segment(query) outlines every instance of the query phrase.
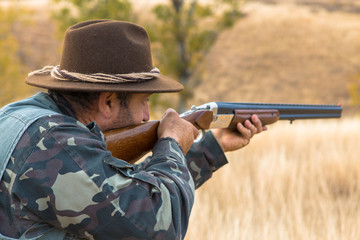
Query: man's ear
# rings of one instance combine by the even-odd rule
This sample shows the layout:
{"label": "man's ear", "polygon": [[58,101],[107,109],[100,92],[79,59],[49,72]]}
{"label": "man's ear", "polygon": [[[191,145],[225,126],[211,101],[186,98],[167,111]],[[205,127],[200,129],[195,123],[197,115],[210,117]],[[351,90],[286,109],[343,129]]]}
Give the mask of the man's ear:
{"label": "man's ear", "polygon": [[118,105],[116,101],[117,99],[117,97],[115,93],[107,92],[101,92],[99,96],[98,103],[98,108],[99,112],[102,116],[103,117],[107,119],[111,118],[116,107]]}

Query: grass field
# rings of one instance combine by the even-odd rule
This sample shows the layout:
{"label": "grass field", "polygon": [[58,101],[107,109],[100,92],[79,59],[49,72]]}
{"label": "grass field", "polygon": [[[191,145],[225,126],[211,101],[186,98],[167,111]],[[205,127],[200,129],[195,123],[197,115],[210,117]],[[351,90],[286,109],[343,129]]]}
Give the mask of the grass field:
{"label": "grass field", "polygon": [[209,181],[196,192],[196,201],[194,206],[186,239],[217,239],[250,239],[254,240],[305,239],[326,239],[343,240],[360,239],[360,145],[360,118],[344,118],[340,120],[310,121],[296,121],[291,125],[286,122],[278,123],[269,127],[268,131],[255,137],[249,146],[239,151],[228,154],[229,164],[217,171]]}

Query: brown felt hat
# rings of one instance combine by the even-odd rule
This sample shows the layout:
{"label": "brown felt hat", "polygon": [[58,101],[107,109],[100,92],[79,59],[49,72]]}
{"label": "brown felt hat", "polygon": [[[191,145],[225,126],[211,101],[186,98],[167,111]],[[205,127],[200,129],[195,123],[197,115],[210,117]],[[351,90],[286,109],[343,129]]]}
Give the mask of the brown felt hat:
{"label": "brown felt hat", "polygon": [[[112,75],[119,74],[124,74],[150,72],[153,68],[149,39],[145,29],[137,25],[127,22],[111,20],[91,20],[71,26],[66,32],[59,69],[74,73],[87,74],[95,74],[99,73]],[[156,77],[145,81],[141,79],[130,82],[104,83],[67,80],[59,80],[48,73],[49,74],[30,74],[26,79],[26,84],[48,89],[79,91],[87,91],[136,92],[149,92],[153,93],[160,92],[177,92],[182,90],[183,86],[178,82],[170,78],[160,74]]]}

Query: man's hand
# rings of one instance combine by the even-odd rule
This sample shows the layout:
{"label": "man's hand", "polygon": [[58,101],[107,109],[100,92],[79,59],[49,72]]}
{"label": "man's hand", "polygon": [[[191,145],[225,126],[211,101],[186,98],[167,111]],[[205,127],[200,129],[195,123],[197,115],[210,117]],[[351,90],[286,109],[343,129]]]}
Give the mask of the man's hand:
{"label": "man's hand", "polygon": [[263,131],[267,129],[266,126],[262,126],[260,119],[255,115],[251,116],[251,121],[247,120],[245,121],[244,125],[240,123],[237,124],[237,130],[223,129],[217,129],[211,130],[214,136],[218,142],[224,152],[237,150],[249,144],[250,140],[254,135]]}
{"label": "man's hand", "polygon": [[176,111],[172,109],[168,109],[161,118],[157,133],[158,135],[158,139],[166,137],[170,137],[174,139],[178,142],[182,149],[185,155],[187,153],[193,143],[194,139],[198,136],[198,130],[189,122],[179,117],[179,115]]}

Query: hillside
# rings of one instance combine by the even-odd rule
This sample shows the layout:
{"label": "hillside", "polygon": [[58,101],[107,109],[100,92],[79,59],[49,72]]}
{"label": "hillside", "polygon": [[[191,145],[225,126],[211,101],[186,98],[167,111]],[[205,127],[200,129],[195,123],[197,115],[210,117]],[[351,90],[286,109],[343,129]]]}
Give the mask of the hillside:
{"label": "hillside", "polygon": [[274,3],[270,4],[255,2],[247,4],[244,9],[245,17],[241,20],[232,29],[225,32],[218,38],[217,42],[206,58],[202,68],[205,72],[202,77],[206,80],[196,88],[195,103],[200,103],[211,101],[272,102],[299,103],[334,104],[341,103],[349,111],[350,101],[348,86],[360,71],[360,15],[347,11],[344,6],[336,11],[330,11],[321,4],[305,5],[303,0],[301,4]]}

